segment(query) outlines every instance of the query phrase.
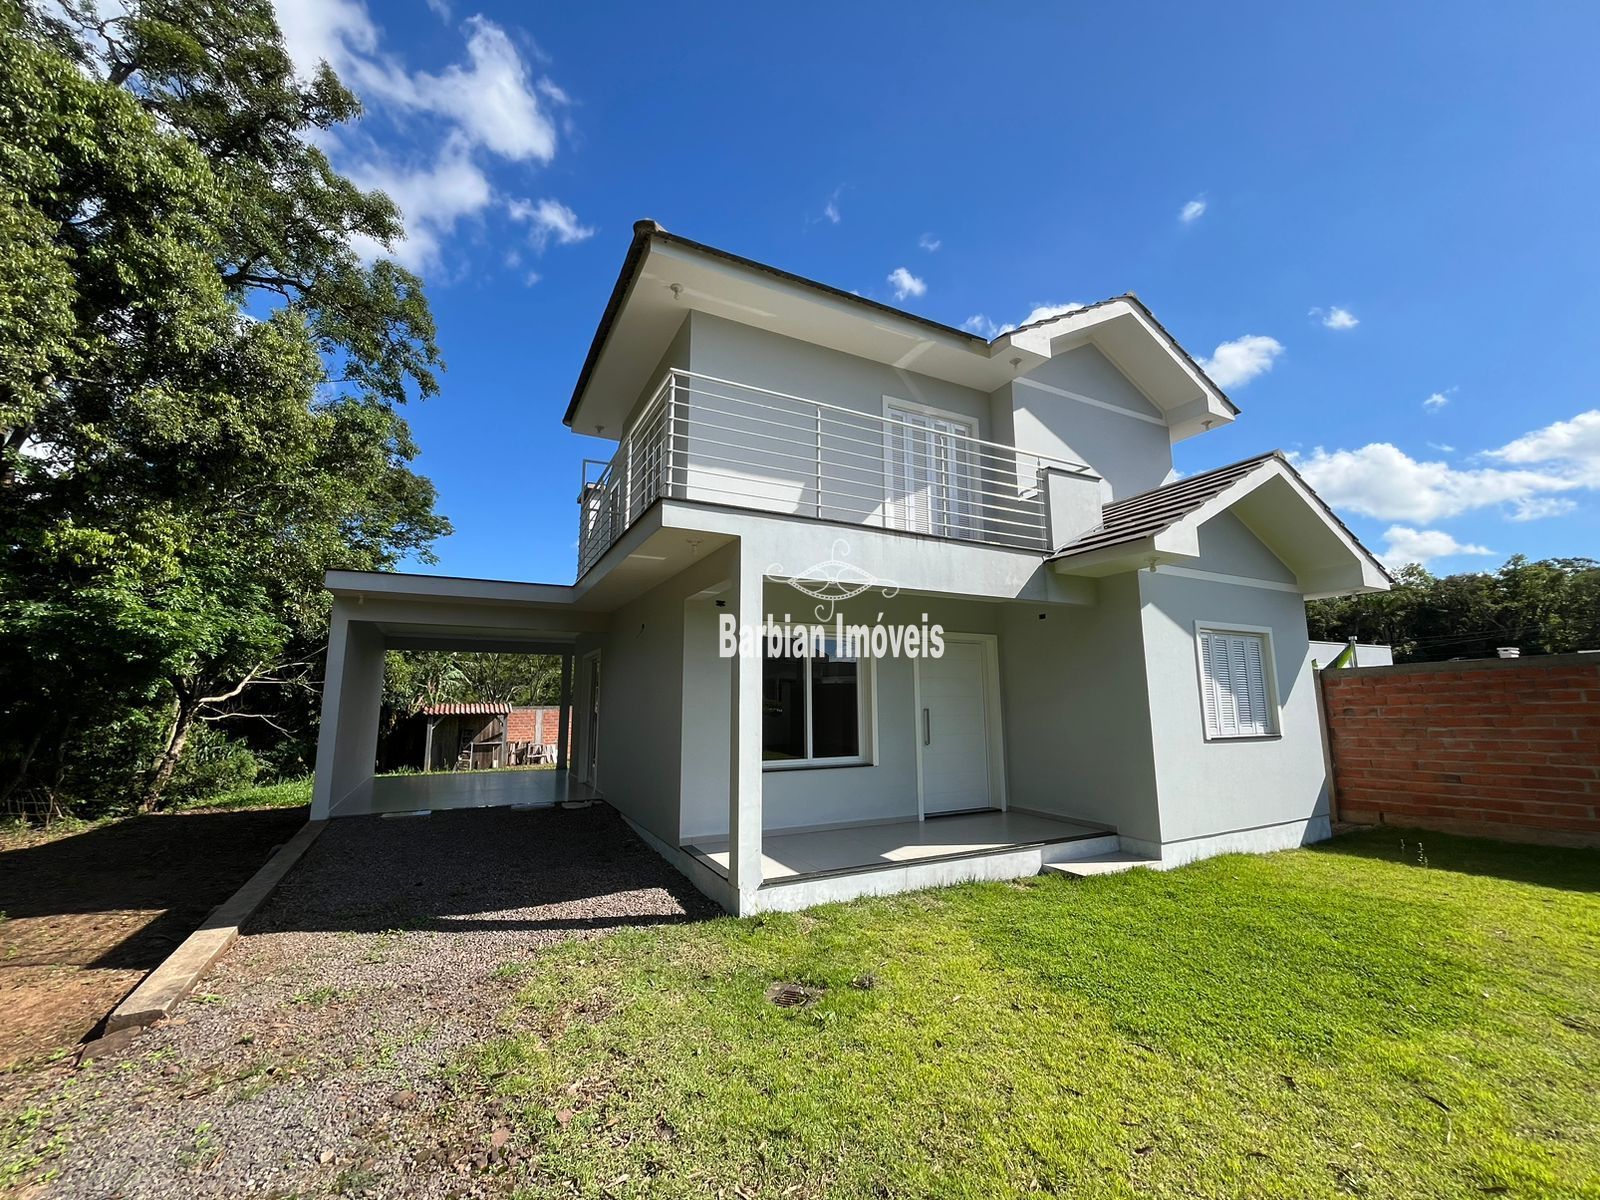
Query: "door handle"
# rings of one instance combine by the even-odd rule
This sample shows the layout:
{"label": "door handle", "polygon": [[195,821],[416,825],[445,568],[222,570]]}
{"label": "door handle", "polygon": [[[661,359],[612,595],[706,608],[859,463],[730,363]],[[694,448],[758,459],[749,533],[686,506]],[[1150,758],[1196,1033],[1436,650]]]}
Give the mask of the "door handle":
{"label": "door handle", "polygon": [[931,745],[931,716],[929,707],[924,707],[922,711],[923,718],[924,734],[924,746]]}

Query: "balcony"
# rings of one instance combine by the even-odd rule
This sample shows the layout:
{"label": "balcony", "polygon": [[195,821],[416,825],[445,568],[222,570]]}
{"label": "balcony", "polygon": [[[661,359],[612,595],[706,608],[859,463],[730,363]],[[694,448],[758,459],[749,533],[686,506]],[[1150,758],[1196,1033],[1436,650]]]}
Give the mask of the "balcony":
{"label": "balcony", "polygon": [[656,499],[665,497],[1042,552],[1052,550],[1053,481],[1070,479],[1079,489],[1099,482],[1087,467],[976,438],[951,416],[907,404],[883,416],[674,368],[668,372],[620,441],[611,461],[586,460],[581,494],[578,575],[580,579]]}

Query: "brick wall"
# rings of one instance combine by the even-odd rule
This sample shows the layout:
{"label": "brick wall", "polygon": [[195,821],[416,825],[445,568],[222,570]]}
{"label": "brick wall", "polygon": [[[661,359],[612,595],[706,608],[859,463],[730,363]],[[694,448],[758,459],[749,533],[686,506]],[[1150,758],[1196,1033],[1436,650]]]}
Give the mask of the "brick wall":
{"label": "brick wall", "polygon": [[514,708],[509,715],[508,742],[534,742],[554,746],[559,742],[559,709],[554,706]]}
{"label": "brick wall", "polygon": [[1571,655],[1325,671],[1321,677],[1339,820],[1402,825],[1521,841],[1600,846],[1600,655]]}

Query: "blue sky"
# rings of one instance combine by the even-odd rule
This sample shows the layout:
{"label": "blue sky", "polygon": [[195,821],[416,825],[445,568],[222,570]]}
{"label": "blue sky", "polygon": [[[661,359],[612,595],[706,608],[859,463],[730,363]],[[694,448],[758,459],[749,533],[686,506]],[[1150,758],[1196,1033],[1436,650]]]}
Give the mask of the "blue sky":
{"label": "blue sky", "polygon": [[454,535],[440,544],[433,572],[561,582],[572,579],[579,463],[608,445],[568,433],[559,420],[637,219],[952,323],[992,331],[1037,309],[1135,291],[1244,409],[1234,426],[1179,444],[1176,464],[1188,473],[1282,447],[1375,551],[1442,572],[1493,567],[1509,556],[1600,555],[1600,74],[1593,69],[1600,5],[1082,6],[1061,7],[465,4],[458,0],[276,0],[291,52],[302,65],[326,56],[367,105],[367,117],[327,139],[336,166],[400,203],[412,235],[395,253],[425,276],[447,363],[442,395],[408,411]]}

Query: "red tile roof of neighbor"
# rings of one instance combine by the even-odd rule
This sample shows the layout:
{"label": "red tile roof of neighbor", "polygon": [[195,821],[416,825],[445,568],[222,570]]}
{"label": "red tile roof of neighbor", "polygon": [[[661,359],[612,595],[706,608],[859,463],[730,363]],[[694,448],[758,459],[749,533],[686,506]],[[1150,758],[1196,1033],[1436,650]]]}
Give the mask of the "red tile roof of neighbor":
{"label": "red tile roof of neighbor", "polygon": [[509,703],[487,702],[461,702],[424,706],[421,710],[423,714],[431,716],[498,715],[509,713],[513,707]]}

